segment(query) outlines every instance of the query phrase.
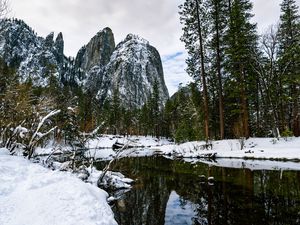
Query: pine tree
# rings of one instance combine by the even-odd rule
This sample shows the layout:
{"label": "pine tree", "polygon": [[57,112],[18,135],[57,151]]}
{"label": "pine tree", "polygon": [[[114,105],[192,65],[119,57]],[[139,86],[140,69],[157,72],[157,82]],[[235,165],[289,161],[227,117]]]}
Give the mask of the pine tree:
{"label": "pine tree", "polygon": [[249,97],[248,95],[250,86],[255,83],[255,75],[251,69],[253,65],[252,63],[253,55],[257,46],[256,24],[252,24],[250,21],[252,17],[251,11],[252,9],[252,3],[248,0],[233,0],[230,7],[231,9],[229,26],[226,37],[227,44],[226,51],[226,68],[229,75],[228,84],[230,88],[226,87],[230,93],[228,94],[232,99],[231,119],[235,122],[235,136],[242,136],[247,138],[250,136],[249,113]]}
{"label": "pine tree", "polygon": [[118,88],[115,88],[113,92],[113,94],[111,104],[111,110],[110,125],[112,126],[113,130],[113,134],[119,134],[120,123],[121,119],[121,108],[120,101],[119,92]]}
{"label": "pine tree", "polygon": [[218,92],[219,112],[219,137],[223,140],[225,136],[224,131],[225,124],[224,123],[224,113],[223,80],[224,74],[223,70],[224,54],[224,47],[225,49],[224,40],[225,33],[227,26],[227,22],[229,13],[228,12],[228,2],[221,0],[207,0],[207,7],[209,10],[209,19],[211,22],[211,27],[209,32],[212,36],[210,44],[211,52],[212,73],[216,74],[217,80],[216,80]]}
{"label": "pine tree", "polygon": [[[297,5],[295,0],[283,0],[281,7],[281,11],[279,33],[279,49],[278,53],[279,59],[279,69],[281,74],[280,78],[282,82],[281,88],[289,87],[285,91],[287,94],[286,99],[288,99],[288,103],[286,106],[282,105],[282,109],[287,108],[288,110],[288,125],[290,129],[292,129],[295,136],[299,136],[300,134],[299,102],[300,72],[300,23],[299,8]],[[286,96],[281,96],[282,99]]]}
{"label": "pine tree", "polygon": [[153,130],[152,135],[159,137],[160,135],[160,121],[161,123],[160,116],[160,101],[159,86],[158,86],[159,84],[157,80],[155,80],[154,83],[151,96],[149,99],[150,99],[149,105],[150,111],[150,117],[152,120],[151,124],[152,122]]}
{"label": "pine tree", "polygon": [[206,49],[205,42],[207,31],[206,32],[207,22],[207,16],[203,7],[203,2],[198,0],[186,0],[184,4],[180,6],[180,20],[183,25],[183,29],[184,33],[181,39],[184,42],[189,55],[187,62],[188,67],[187,72],[198,81],[201,81],[201,85],[203,90],[204,120],[205,140],[208,141],[210,135],[209,126],[209,106],[208,99],[206,66],[205,66],[207,58],[206,53]]}

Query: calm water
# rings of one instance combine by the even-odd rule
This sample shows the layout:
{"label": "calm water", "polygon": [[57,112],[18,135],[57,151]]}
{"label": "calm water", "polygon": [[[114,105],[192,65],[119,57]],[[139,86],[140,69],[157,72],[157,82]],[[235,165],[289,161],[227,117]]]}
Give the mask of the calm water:
{"label": "calm water", "polygon": [[[138,180],[132,191],[128,192],[112,206],[117,222],[121,225],[165,225],[203,224],[220,225],[246,225],[251,224],[255,225],[266,224],[287,225],[300,224],[300,172],[294,171],[254,171],[247,169],[234,169],[218,167],[211,167],[203,163],[193,164],[170,160],[160,157],[152,157],[148,158],[138,158],[122,159],[113,168],[122,172],[127,176]],[[212,184],[207,182],[207,178],[213,176],[215,180]]]}

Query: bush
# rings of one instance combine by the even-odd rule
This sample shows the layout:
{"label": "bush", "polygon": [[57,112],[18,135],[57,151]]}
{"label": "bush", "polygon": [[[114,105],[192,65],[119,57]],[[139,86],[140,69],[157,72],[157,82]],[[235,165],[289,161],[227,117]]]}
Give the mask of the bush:
{"label": "bush", "polygon": [[288,139],[288,137],[292,137],[293,136],[293,132],[287,128],[282,132],[282,136],[286,142]]}

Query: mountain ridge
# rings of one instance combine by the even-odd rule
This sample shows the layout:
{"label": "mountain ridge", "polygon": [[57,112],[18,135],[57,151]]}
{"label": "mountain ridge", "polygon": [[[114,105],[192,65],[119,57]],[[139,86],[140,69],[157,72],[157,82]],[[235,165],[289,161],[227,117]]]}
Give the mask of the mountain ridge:
{"label": "mountain ridge", "polygon": [[81,87],[84,91],[88,91],[96,96],[100,104],[112,98],[112,94],[116,88],[120,94],[120,98],[123,105],[127,107],[140,107],[148,101],[151,94],[154,82],[158,82],[161,102],[163,104],[169,97],[168,91],[165,84],[162,64],[159,52],[146,40],[134,34],[128,34],[125,39],[116,45],[113,33],[111,29],[107,27],[101,30],[85,45],[79,50],[75,58],[67,58],[64,54],[64,44],[63,35],[60,31],[55,39],[53,31],[44,38],[37,35],[24,21],[16,19],[6,19],[1,22],[0,39],[0,56],[4,59],[7,64],[16,68],[21,79],[22,83],[31,78],[33,85],[45,87],[49,84],[49,76],[54,75],[59,81],[65,85],[73,85]]}

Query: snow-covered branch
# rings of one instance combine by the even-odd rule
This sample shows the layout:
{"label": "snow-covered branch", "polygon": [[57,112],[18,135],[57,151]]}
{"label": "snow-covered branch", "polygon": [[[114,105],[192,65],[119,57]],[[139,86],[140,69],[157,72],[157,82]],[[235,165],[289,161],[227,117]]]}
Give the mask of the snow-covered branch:
{"label": "snow-covered branch", "polygon": [[44,117],[41,120],[38,125],[36,130],[32,136],[31,141],[30,139],[29,145],[33,142],[37,135],[38,135],[39,131],[47,119],[49,119],[49,118],[54,116],[55,115],[56,115],[62,111],[60,110],[56,110],[52,111]]}
{"label": "snow-covered branch", "polygon": [[54,110],[52,111],[41,119],[38,125],[29,142],[29,143],[26,148],[28,154],[28,158],[31,158],[33,154],[34,149],[36,145],[40,140],[54,131],[57,127],[57,126],[54,127],[50,129],[46,132],[45,133],[41,133],[40,130],[47,120],[52,117],[56,115],[62,111],[60,110]]}

